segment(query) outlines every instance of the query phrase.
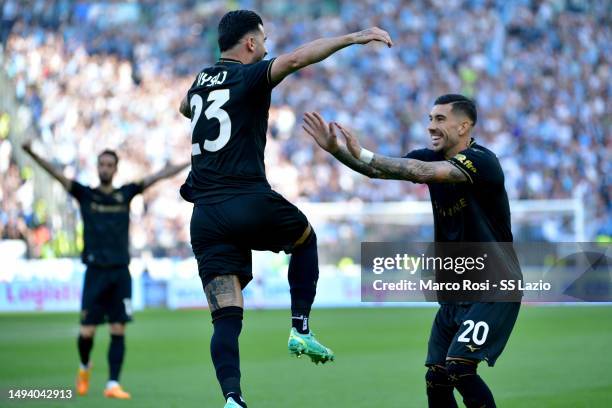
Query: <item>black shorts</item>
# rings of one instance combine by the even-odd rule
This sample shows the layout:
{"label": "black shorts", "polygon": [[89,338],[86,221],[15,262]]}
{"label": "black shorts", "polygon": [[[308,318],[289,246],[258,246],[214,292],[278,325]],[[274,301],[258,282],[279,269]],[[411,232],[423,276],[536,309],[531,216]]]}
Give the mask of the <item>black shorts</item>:
{"label": "black shorts", "polygon": [[252,280],[252,261],[251,250],[262,250],[291,253],[294,243],[301,238],[309,223],[306,217],[300,210],[277,193],[271,191],[267,193],[261,193],[240,195],[220,203],[204,205],[198,204],[194,207],[190,227],[192,248],[198,264],[199,273],[204,287],[216,276],[227,274],[237,275],[243,288]]}
{"label": "black shorts", "polygon": [[131,290],[132,286],[131,277],[127,266],[121,266],[113,268],[98,268],[93,266],[89,266],[86,271],[85,275],[82,298],[81,315],[81,325],[98,325],[106,322],[111,323],[125,323],[132,320]]}
{"label": "black shorts", "polygon": [[484,360],[492,367],[507,343],[516,321],[520,306],[520,302],[499,302],[497,303],[442,304],[436,315],[430,335],[426,365],[444,365],[448,356],[480,361]]}

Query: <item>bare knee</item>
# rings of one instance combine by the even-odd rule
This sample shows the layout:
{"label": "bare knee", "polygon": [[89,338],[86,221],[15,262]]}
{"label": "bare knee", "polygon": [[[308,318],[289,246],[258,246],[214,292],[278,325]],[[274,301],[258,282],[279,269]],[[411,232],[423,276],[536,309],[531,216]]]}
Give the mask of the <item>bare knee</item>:
{"label": "bare knee", "polygon": [[79,332],[82,337],[89,338],[93,338],[95,334],[96,329],[96,325],[81,325],[79,331]]}
{"label": "bare knee", "polygon": [[219,275],[214,278],[205,286],[204,290],[208,301],[209,307],[211,312],[226,307],[235,306],[243,308],[243,303],[242,288],[237,275]]}
{"label": "bare knee", "polygon": [[110,334],[115,335],[125,335],[125,331],[126,325],[123,323],[111,323],[109,327]]}

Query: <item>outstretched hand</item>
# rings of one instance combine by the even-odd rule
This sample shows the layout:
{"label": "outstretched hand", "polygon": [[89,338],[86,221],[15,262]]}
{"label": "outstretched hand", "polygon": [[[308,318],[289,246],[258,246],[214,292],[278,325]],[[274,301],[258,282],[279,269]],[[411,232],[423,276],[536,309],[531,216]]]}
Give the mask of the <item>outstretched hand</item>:
{"label": "outstretched hand", "polygon": [[338,151],[339,147],[335,130],[332,123],[327,124],[318,112],[306,112],[304,115],[304,123],[302,127],[316,142],[321,148],[330,153],[333,154]]}
{"label": "outstretched hand", "polygon": [[348,149],[352,156],[357,159],[360,159],[360,155],[362,150],[362,148],[357,138],[347,129],[343,127],[337,123],[333,125],[337,127],[344,138]]}
{"label": "outstretched hand", "polygon": [[377,27],[373,27],[354,33],[353,36],[354,36],[353,41],[356,44],[366,44],[373,41],[384,42],[388,47],[392,47],[393,43],[390,36],[386,31],[381,29]]}

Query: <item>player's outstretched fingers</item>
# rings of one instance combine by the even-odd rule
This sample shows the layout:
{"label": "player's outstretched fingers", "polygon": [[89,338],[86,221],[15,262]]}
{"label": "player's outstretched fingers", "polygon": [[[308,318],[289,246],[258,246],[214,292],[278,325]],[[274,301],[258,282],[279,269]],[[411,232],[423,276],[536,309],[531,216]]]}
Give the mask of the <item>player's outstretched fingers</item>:
{"label": "player's outstretched fingers", "polygon": [[306,128],[305,128],[312,137],[316,136],[320,131],[321,130],[317,120],[312,113],[305,112],[304,117],[304,122],[306,126]]}
{"label": "player's outstretched fingers", "polygon": [[318,112],[313,112],[313,114],[315,118],[318,122],[319,126],[321,126],[321,128],[326,129],[327,127],[325,121],[322,117]]}
{"label": "player's outstretched fingers", "polygon": [[374,27],[374,31],[375,30],[378,37],[378,41],[383,42],[389,47],[393,47],[393,43],[390,36],[388,32],[377,27]]}
{"label": "player's outstretched fingers", "polygon": [[372,41],[376,41],[385,43],[390,48],[393,44],[389,34],[385,31],[377,27],[373,27],[368,29],[361,31],[357,33],[356,43],[362,44],[366,44]]}
{"label": "player's outstretched fingers", "polygon": [[359,159],[360,154],[361,150],[361,146],[355,137],[347,130],[340,125],[336,123],[336,125],[345,139],[347,147],[349,151],[355,158]]}
{"label": "player's outstretched fingers", "polygon": [[314,137],[314,135],[311,131],[306,125],[303,125],[301,126],[302,128],[309,136]]}
{"label": "player's outstretched fingers", "polygon": [[331,137],[332,137],[335,139],[337,139],[337,135],[335,129],[336,128],[335,126],[336,122],[330,122],[328,125],[328,129]]}

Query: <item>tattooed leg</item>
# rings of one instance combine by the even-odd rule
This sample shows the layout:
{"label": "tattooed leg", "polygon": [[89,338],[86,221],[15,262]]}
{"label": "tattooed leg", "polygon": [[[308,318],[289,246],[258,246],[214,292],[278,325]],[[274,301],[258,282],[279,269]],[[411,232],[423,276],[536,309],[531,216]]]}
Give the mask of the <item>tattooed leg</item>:
{"label": "tattooed leg", "polygon": [[222,308],[233,306],[243,308],[243,299],[240,282],[236,275],[219,275],[209,282],[204,289],[209,305],[210,311],[213,312]]}
{"label": "tattooed leg", "polygon": [[243,298],[238,277],[234,275],[220,275],[208,283],[204,289],[211,312],[214,330],[211,340],[210,349],[212,361],[215,367],[216,375],[220,385],[224,398],[232,397],[236,400],[241,396],[239,349],[238,339],[242,328],[243,310]]}

